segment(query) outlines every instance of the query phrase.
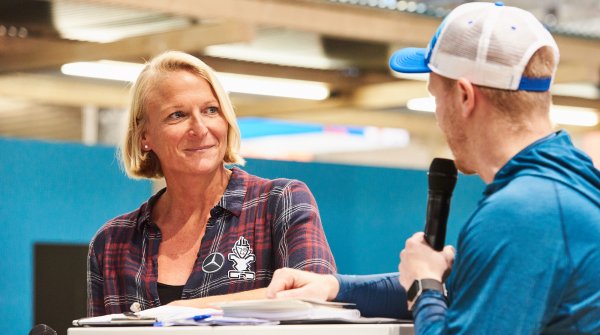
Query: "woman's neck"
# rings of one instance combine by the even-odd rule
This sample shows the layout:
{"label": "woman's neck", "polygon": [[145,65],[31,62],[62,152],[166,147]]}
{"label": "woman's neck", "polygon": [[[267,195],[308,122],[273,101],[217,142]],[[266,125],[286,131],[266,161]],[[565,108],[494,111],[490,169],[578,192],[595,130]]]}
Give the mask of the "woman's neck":
{"label": "woman's neck", "polygon": [[153,220],[158,224],[166,221],[184,223],[189,221],[194,217],[201,219],[209,214],[211,209],[218,203],[226,189],[232,172],[223,166],[212,173],[198,177],[196,176],[188,178],[181,177],[175,178],[166,178],[167,189],[158,201],[153,211]]}

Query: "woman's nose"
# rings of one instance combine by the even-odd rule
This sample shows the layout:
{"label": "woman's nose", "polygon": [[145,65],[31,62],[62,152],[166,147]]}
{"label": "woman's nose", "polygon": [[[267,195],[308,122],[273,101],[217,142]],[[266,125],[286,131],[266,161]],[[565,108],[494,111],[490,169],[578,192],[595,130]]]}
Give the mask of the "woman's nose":
{"label": "woman's nose", "polygon": [[194,115],[194,116],[190,118],[190,127],[188,131],[189,134],[193,136],[205,136],[208,131],[208,129],[201,115],[200,116],[198,112],[198,115]]}

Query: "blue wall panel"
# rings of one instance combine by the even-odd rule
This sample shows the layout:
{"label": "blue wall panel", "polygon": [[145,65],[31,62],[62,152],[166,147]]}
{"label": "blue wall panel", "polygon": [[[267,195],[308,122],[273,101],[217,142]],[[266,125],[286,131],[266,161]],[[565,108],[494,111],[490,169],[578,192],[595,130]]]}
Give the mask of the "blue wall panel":
{"label": "blue wall panel", "polygon": [[[117,215],[137,208],[151,194],[150,182],[129,180],[119,168],[113,148],[84,146],[72,144],[0,139],[0,225],[3,233],[0,237],[0,334],[26,334],[33,322],[33,244],[40,242],[87,244],[97,229],[107,220]],[[251,173],[270,178],[283,177],[300,179],[310,187],[318,203],[324,226],[340,272],[358,274],[389,272],[396,271],[399,252],[410,235],[423,229],[427,194],[426,171],[329,164],[255,160],[249,160],[244,169]],[[450,217],[447,241],[454,244],[460,227],[474,208],[483,188],[480,178],[461,176],[455,191]]]}
{"label": "blue wall panel", "polygon": [[119,169],[113,148],[87,147],[83,145],[0,139],[0,215],[2,234],[0,238],[0,334],[27,334],[33,323],[33,246],[35,242],[74,243],[87,244],[98,228],[108,219],[136,207],[151,194],[151,184],[146,181],[131,181]]}
{"label": "blue wall panel", "polygon": [[[427,171],[389,168],[313,163],[249,160],[244,169],[251,173],[270,178],[283,177],[300,179],[308,185],[317,200],[326,234],[341,273],[360,274],[391,272],[397,271],[399,255],[407,238],[424,229],[427,197]],[[483,190],[484,184],[479,177],[460,175],[453,197],[448,225],[447,242],[455,244],[459,229],[475,208]]]}

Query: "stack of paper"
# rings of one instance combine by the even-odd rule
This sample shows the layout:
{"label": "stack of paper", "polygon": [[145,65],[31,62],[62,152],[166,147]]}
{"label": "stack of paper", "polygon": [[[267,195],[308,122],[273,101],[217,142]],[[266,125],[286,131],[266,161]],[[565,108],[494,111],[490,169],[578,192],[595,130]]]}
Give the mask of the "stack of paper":
{"label": "stack of paper", "polygon": [[178,306],[172,306],[166,305],[134,313],[116,314],[111,314],[102,316],[78,319],[73,321],[73,325],[78,326],[87,326],[142,325],[153,325],[157,322],[171,322],[183,320],[201,320],[216,316],[221,316],[223,311],[216,309],[198,308]]}
{"label": "stack of paper", "polygon": [[233,301],[213,304],[217,307],[222,308],[224,317],[238,317],[243,318],[247,317],[270,320],[281,321],[306,320],[319,321],[317,320],[345,321],[360,320],[360,312],[356,309],[344,308],[354,306],[354,304],[325,302],[310,300],[286,299],[264,299],[257,300]]}

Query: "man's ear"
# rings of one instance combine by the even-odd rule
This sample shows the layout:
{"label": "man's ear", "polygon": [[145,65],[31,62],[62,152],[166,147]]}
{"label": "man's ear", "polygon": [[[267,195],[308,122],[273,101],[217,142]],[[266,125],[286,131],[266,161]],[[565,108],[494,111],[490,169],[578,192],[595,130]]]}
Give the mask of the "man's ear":
{"label": "man's ear", "polygon": [[475,97],[476,97],[474,85],[471,82],[464,78],[459,78],[456,85],[457,85],[461,108],[462,116],[466,118],[470,116],[474,110],[475,106]]}

